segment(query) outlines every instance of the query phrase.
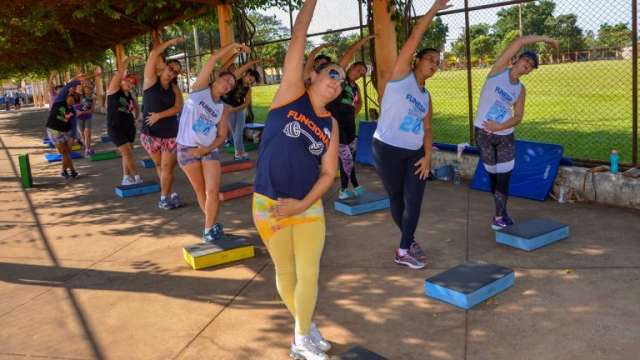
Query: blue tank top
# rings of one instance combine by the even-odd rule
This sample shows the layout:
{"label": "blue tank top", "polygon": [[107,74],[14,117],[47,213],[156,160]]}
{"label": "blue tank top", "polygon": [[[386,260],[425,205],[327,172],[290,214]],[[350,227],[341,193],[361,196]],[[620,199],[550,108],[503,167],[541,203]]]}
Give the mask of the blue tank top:
{"label": "blue tank top", "polygon": [[255,192],[266,196],[272,199],[283,198],[294,198],[300,200],[306,196],[319,178],[321,159],[328,149],[330,141],[332,126],[332,116],[328,113],[324,116],[318,116],[314,111],[307,93],[285,106],[270,109],[261,138],[257,166],[255,184]]}

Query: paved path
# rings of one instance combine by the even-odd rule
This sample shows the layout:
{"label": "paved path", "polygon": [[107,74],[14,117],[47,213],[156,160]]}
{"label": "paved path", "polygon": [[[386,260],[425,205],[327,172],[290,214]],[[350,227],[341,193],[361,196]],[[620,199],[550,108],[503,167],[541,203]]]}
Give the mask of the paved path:
{"label": "paved path", "polygon": [[[221,217],[227,230],[252,236],[259,250],[256,258],[220,268],[192,272],[181,258],[181,246],[199,241],[202,218],[184,174],[177,168],[176,187],[189,206],[168,212],[156,208],[157,195],[122,200],[114,196],[113,189],[120,177],[120,161],[75,161],[82,176],[69,184],[58,178],[59,166],[43,162],[45,110],[24,109],[20,112],[0,113],[0,359],[46,358],[59,359],[286,359],[293,323],[276,293],[272,265],[252,226],[249,197],[222,204]],[[564,204],[513,199],[509,202],[515,219],[543,216],[571,224],[572,238],[529,254],[497,245],[487,223],[493,204],[488,195],[450,184],[430,183],[426,192],[421,221],[416,235],[431,259],[426,271],[414,271],[394,265],[391,258],[399,235],[387,211],[348,219],[332,210],[333,192],[324,199],[329,229],[321,271],[317,320],[326,337],[335,344],[334,355],[354,345],[362,345],[391,359],[636,359],[640,350],[640,212],[585,204]],[[467,312],[427,299],[423,294],[423,279],[467,260],[482,260],[516,268],[516,286]],[[36,187],[23,192],[17,178],[17,154],[30,153]],[[369,190],[382,188],[371,168],[360,168],[360,179]],[[225,174],[223,182],[253,178],[253,173]],[[95,140],[104,132],[104,116],[94,120]],[[144,178],[155,179],[154,170],[144,169]],[[138,145],[136,158],[145,156]],[[111,148],[111,144],[100,145],[102,151]]]}

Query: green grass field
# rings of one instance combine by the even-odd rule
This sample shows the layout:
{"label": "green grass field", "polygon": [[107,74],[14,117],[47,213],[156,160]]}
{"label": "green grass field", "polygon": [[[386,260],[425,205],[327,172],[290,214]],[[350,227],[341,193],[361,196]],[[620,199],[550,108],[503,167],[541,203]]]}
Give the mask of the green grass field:
{"label": "green grass field", "polygon": [[[555,65],[544,65],[523,79],[528,93],[524,120],[517,130],[517,138],[564,145],[566,156],[583,159],[607,160],[612,147],[620,150],[622,163],[631,163],[632,123],[631,61],[595,61]],[[434,110],[434,141],[452,143],[469,142],[469,125],[466,71],[440,71],[426,83],[432,95]],[[278,85],[254,87],[253,98],[253,107],[257,122],[263,122]],[[475,112],[480,91],[488,69],[472,70],[474,100],[473,111]],[[359,118],[365,118],[362,112]]]}

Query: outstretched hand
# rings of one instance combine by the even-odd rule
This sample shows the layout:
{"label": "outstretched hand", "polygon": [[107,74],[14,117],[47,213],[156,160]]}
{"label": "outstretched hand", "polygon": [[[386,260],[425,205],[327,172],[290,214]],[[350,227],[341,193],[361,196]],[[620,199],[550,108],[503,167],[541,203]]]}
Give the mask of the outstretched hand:
{"label": "outstretched hand", "polygon": [[550,37],[545,37],[543,41],[546,43],[550,46],[557,49],[558,47],[559,49],[559,42],[556,40]]}
{"label": "outstretched hand", "polygon": [[451,0],[436,0],[433,6],[433,8],[434,8],[438,11],[444,10],[452,7],[454,5],[450,4]]}
{"label": "outstretched hand", "polygon": [[251,53],[251,47],[250,49],[247,45],[240,43],[234,43],[234,50],[237,52],[242,52],[247,54]]}
{"label": "outstretched hand", "polygon": [[185,42],[185,38],[183,37],[177,37],[170,40],[171,41],[171,45],[177,45],[179,43],[183,43]]}

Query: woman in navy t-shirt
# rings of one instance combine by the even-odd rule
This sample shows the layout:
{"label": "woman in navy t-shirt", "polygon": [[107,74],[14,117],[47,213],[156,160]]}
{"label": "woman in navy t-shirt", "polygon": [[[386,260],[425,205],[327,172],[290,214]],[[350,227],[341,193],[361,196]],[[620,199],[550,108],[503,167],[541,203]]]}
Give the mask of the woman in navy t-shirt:
{"label": "woman in navy t-shirt", "polygon": [[307,31],[316,5],[316,0],[307,0],[299,12],[284,64],[284,74],[266,121],[258,156],[253,205],[253,216],[256,227],[274,262],[279,295],[295,319],[295,332],[290,354],[294,357],[304,359],[329,359],[325,353],[331,346],[322,337],[312,321],[317,296],[319,265],[325,238],[325,227],[324,214],[321,198],[334,182],[338,163],[338,124],[324,107],[339,95],[345,76],[344,71],[338,64],[328,63],[316,68],[312,74],[310,85],[306,91],[303,76],[304,52]]}

